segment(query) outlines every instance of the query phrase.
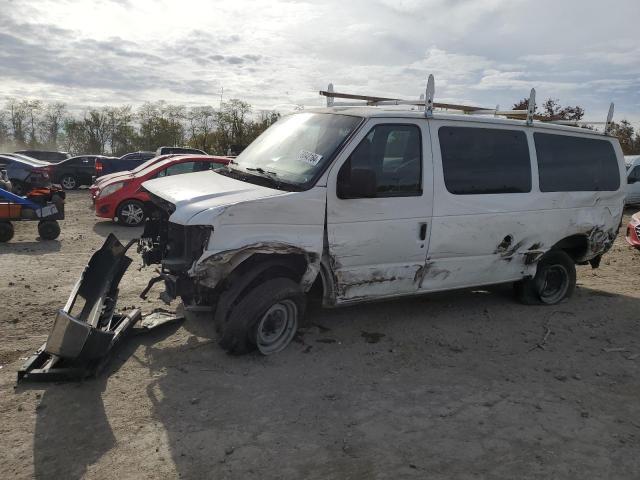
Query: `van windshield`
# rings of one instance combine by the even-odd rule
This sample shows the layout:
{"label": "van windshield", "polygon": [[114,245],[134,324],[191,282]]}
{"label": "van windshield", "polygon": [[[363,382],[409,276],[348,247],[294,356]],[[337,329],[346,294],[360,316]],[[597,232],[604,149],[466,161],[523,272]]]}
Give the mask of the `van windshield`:
{"label": "van windshield", "polygon": [[248,174],[269,178],[276,182],[281,182],[298,186],[304,186],[314,178],[332,158],[338,149],[352,132],[357,128],[362,119],[361,117],[333,114],[311,113],[298,113],[283,118],[270,127],[245,149],[229,168]]}

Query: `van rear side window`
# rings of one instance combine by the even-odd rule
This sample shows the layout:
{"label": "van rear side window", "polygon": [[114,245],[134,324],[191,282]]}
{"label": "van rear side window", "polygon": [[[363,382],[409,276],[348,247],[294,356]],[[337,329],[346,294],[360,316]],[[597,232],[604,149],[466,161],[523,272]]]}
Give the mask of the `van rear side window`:
{"label": "van rear side window", "polygon": [[460,195],[514,193],[523,193],[531,191],[531,166],[528,145],[525,132],[516,130],[461,127],[441,127],[438,132],[442,159],[443,171],[446,188],[450,193]]}
{"label": "van rear side window", "polygon": [[545,192],[578,191],[616,191],[620,186],[620,174],[615,152],[612,143],[606,140],[541,133],[534,133],[539,173],[540,191]]}

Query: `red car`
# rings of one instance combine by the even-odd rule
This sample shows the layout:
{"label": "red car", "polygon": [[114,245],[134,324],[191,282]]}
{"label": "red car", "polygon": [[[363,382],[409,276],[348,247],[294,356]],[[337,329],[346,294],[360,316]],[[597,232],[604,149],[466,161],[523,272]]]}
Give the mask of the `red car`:
{"label": "red car", "polygon": [[636,212],[632,217],[627,227],[626,234],[626,240],[630,245],[640,249],[640,212]]}
{"label": "red car", "polygon": [[141,171],[158,162],[176,156],[174,155],[161,155],[148,160],[132,170],[128,170],[120,171],[98,177],[90,187],[90,191],[94,204],[102,186],[114,178],[128,178],[132,173],[136,174]]}
{"label": "red car", "polygon": [[151,164],[141,170],[128,172],[124,175],[119,175],[101,184],[96,191],[94,199],[95,207],[95,212],[98,217],[113,219],[126,226],[137,226],[143,223],[149,211],[150,205],[150,198],[148,193],[142,190],[142,182],[156,178],[221,168],[230,162],[230,158],[202,155],[181,155],[171,157]]}

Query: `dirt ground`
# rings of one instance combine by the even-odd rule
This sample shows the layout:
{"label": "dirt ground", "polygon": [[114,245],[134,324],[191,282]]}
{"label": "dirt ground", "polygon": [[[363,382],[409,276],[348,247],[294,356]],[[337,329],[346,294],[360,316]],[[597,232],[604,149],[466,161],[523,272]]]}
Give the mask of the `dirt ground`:
{"label": "dirt ground", "polygon": [[[510,286],[435,294],[406,300],[310,312],[312,327],[285,351],[272,357],[227,355],[219,348],[207,318],[196,318],[152,332],[127,338],[102,377],[80,383],[16,384],[16,371],[25,358],[44,342],[57,309],[62,307],[92,252],[114,231],[122,240],[136,237],[140,232],[94,218],[86,190],[70,193],[59,241],[38,241],[35,223],[21,223],[12,242],[0,245],[0,469],[2,478],[251,478],[319,479],[474,478],[640,478],[640,296],[636,283],[640,269],[640,254],[627,246],[621,233],[599,270],[579,266],[575,297],[556,307],[527,307],[514,302]],[[136,305],[147,311],[159,305],[157,286],[147,302],[137,296],[154,272],[139,269],[140,260],[133,251],[134,262],[122,281],[120,307]]]}

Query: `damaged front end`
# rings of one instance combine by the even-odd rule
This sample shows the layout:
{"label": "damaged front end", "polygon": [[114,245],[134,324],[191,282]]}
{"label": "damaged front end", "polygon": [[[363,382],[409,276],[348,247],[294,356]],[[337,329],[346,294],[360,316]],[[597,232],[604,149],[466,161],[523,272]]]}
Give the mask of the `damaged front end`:
{"label": "damaged front end", "polygon": [[180,296],[186,304],[201,303],[205,297],[204,290],[188,275],[191,268],[206,248],[213,231],[213,227],[197,225],[191,226],[182,225],[168,221],[175,208],[172,204],[152,195],[152,199],[159,208],[147,222],[142,236],[138,242],[138,251],[141,255],[145,266],[160,265],[159,275],[151,280],[140,296],[145,299],[152,286],[157,283],[164,282],[165,290],[159,297],[166,303]]}

